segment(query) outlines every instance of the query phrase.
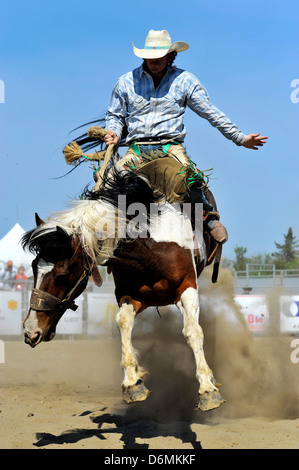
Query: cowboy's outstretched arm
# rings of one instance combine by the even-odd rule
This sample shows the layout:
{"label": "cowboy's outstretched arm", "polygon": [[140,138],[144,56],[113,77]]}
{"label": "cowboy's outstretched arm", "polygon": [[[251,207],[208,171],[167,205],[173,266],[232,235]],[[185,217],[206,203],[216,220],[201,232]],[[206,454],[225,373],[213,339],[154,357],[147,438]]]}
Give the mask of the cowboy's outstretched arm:
{"label": "cowboy's outstretched arm", "polygon": [[266,142],[268,138],[267,136],[260,136],[260,133],[256,133],[254,134],[249,134],[247,135],[243,144],[244,147],[247,148],[251,149],[258,150],[258,147],[262,147]]}

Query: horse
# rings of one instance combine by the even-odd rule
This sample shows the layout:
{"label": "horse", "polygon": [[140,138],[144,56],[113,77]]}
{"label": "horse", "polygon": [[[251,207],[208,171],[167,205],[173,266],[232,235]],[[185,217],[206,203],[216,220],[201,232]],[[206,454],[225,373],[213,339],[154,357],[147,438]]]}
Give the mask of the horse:
{"label": "horse", "polygon": [[[199,399],[197,409],[207,411],[218,407],[224,402],[212,372],[206,361],[203,348],[203,332],[199,322],[199,312],[198,277],[206,266],[211,263],[216,250],[213,240],[205,233],[196,237],[196,251],[194,247],[194,220],[182,210],[182,204],[169,203],[141,176],[130,170],[116,171],[113,178],[103,183],[98,191],[88,193],[85,198],[73,202],[69,208],[51,215],[44,223],[36,213],[36,227],[24,234],[21,245],[36,255],[32,265],[34,281],[28,314],[23,323],[25,342],[33,348],[43,341],[51,341],[54,337],[57,324],[67,309],[76,309],[75,299],[84,291],[91,275],[97,285],[102,285],[98,265],[105,266],[114,279],[116,298],[119,308],[116,318],[121,340],[121,366],[123,370],[122,395],[126,404],[145,400],[149,394],[144,382],[145,369],[139,364],[136,352],[132,344],[132,333],[135,317],[148,307],[175,304],[183,316],[183,334],[194,355]],[[139,216],[136,222],[136,205],[138,206]]]}

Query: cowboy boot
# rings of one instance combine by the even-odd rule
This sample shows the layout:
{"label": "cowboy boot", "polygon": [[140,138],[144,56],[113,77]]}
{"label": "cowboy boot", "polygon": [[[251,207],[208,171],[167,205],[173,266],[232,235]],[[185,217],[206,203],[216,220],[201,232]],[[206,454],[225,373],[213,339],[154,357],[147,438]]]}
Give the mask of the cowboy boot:
{"label": "cowboy boot", "polygon": [[221,244],[225,243],[228,239],[228,233],[226,229],[219,221],[219,214],[215,210],[212,204],[209,203],[201,187],[195,184],[191,189],[190,194],[190,199],[192,203],[202,203],[204,212],[208,214],[208,215],[204,221],[204,230],[209,233],[212,238],[218,243]]}
{"label": "cowboy boot", "polygon": [[226,229],[219,221],[214,215],[207,223],[205,228],[210,235],[216,242],[220,244],[224,244],[228,239],[228,233]]}

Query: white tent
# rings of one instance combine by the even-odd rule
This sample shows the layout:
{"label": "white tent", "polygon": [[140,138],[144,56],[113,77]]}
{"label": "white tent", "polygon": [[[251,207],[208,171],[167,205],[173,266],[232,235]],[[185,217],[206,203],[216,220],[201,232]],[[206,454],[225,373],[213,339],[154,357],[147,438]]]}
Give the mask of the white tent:
{"label": "white tent", "polygon": [[24,251],[20,242],[21,238],[25,232],[25,231],[17,222],[13,227],[0,241],[0,263],[2,267],[9,260],[13,260],[13,265],[17,268],[22,265],[26,268],[30,266],[33,259],[33,255],[26,251]]}

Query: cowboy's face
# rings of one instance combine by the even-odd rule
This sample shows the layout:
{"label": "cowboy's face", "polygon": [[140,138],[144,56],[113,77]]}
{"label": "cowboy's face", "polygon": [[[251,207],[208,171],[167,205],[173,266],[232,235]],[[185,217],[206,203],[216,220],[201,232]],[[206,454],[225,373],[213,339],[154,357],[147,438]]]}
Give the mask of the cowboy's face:
{"label": "cowboy's face", "polygon": [[151,74],[156,75],[158,75],[165,71],[166,68],[168,63],[168,58],[166,54],[165,56],[164,56],[160,58],[150,59],[146,59],[147,66]]}

